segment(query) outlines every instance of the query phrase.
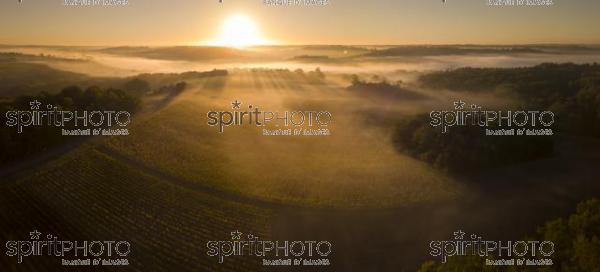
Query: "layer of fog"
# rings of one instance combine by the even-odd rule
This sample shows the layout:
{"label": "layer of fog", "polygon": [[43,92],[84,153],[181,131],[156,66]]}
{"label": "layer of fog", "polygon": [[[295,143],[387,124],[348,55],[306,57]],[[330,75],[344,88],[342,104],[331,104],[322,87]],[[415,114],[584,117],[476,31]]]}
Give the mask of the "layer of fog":
{"label": "layer of fog", "polygon": [[[290,59],[277,54],[267,55],[263,54],[264,58],[229,59],[197,62],[173,60],[161,60],[104,53],[96,48],[55,47],[2,47],[0,52],[15,52],[34,55],[43,55],[78,61],[70,61],[52,60],[43,62],[54,68],[67,71],[102,77],[122,77],[131,76],[142,73],[179,73],[189,71],[202,71],[216,69],[252,68],[285,69],[294,70],[298,69],[311,70],[318,68],[329,73],[338,74],[356,74],[385,76],[393,80],[411,80],[410,73],[419,73],[436,70],[454,69],[460,67],[513,67],[532,66],[546,62],[562,62],[585,63],[600,62],[600,55],[596,54],[518,54],[496,55],[457,55],[418,57],[386,57],[382,58],[364,57],[354,57],[347,59],[334,58],[330,61],[322,61],[304,62]],[[287,52],[288,55],[302,55],[310,51],[299,49],[297,52]]]}

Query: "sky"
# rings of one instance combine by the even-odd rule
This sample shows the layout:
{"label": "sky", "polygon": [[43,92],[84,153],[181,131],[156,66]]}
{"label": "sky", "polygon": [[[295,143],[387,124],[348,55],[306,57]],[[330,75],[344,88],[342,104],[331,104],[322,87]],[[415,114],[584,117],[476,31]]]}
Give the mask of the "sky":
{"label": "sky", "polygon": [[[223,4],[216,0],[129,0],[128,6],[110,7],[63,6],[64,0],[23,0],[21,4],[16,0],[2,0],[0,4],[0,44],[39,45],[95,45],[99,46],[144,45],[194,45],[209,44],[223,35],[224,24],[233,16],[243,16],[254,25],[255,30],[264,42],[275,44],[337,44],[362,45],[419,44],[496,44],[553,43],[600,43],[600,0],[553,0],[555,5],[547,7],[493,7],[485,5],[487,0],[447,0],[445,4],[440,0],[329,0],[329,5],[322,7],[276,7],[264,5],[263,0],[223,0]],[[233,32],[224,34],[235,35],[235,26]]]}

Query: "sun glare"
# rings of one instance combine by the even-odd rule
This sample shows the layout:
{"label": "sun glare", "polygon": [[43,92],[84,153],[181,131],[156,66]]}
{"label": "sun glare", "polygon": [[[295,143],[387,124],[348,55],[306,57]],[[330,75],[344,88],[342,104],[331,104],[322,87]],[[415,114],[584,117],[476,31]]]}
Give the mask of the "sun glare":
{"label": "sun glare", "polygon": [[244,15],[235,15],[227,18],[222,25],[219,33],[215,40],[208,43],[208,45],[234,47],[244,47],[258,45],[263,45],[267,43],[265,39],[262,36],[257,26],[252,19]]}

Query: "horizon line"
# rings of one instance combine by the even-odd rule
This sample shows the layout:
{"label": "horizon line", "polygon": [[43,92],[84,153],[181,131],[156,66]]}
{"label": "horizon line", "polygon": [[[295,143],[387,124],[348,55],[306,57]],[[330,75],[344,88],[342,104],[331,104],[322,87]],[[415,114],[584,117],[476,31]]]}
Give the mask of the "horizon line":
{"label": "horizon line", "polygon": [[[255,45],[243,46],[242,48],[271,47],[283,47],[306,46],[337,46],[358,47],[379,46],[377,47],[392,46],[572,46],[576,45],[595,46],[600,46],[600,43],[588,43],[584,42],[580,43],[541,42],[533,42],[531,43],[401,43],[395,44],[391,43],[373,44],[347,44],[329,43],[285,44],[273,44]],[[102,47],[106,48],[129,47],[147,47],[151,48],[162,47],[204,47],[227,48],[239,49],[240,48],[231,46],[209,45],[187,44],[155,45],[133,45],[129,44],[109,45],[77,45],[55,44],[22,44],[0,43],[0,47],[5,47],[9,46],[16,47]]]}

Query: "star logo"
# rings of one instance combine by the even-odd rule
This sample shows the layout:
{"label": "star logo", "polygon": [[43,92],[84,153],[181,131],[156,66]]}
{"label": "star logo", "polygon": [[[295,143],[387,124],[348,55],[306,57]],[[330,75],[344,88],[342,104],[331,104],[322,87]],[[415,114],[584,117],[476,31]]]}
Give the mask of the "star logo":
{"label": "star logo", "polygon": [[465,234],[462,230],[458,230],[453,233],[454,235],[454,239],[457,240],[462,240]]}
{"label": "star logo", "polygon": [[237,100],[235,100],[235,101],[231,103],[233,107],[231,108],[235,109],[239,109],[241,104],[242,103]]}
{"label": "star logo", "polygon": [[242,233],[237,230],[233,232],[231,232],[232,241],[233,240],[237,240],[241,239],[241,237]]}
{"label": "star logo", "polygon": [[459,110],[460,109],[464,109],[466,103],[464,101],[460,100],[456,102],[454,102],[454,105],[455,109]]}
{"label": "star logo", "polygon": [[37,110],[39,109],[41,104],[38,100],[33,100],[35,101],[31,101],[29,104],[32,110]]}
{"label": "star logo", "polygon": [[30,235],[30,239],[34,240],[38,240],[41,234],[39,231],[35,230],[29,233]]}

